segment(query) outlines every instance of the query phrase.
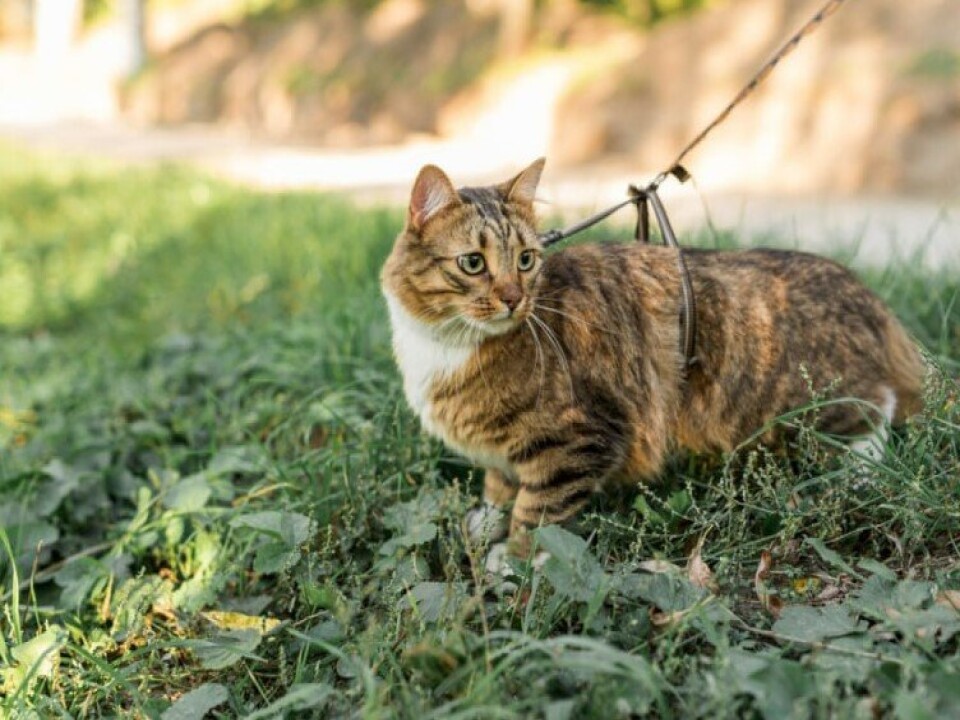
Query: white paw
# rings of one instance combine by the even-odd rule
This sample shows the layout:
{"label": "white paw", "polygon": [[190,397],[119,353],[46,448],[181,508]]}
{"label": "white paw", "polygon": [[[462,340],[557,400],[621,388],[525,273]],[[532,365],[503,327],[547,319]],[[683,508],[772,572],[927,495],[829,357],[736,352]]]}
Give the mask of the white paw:
{"label": "white paw", "polygon": [[494,545],[490,548],[485,560],[485,569],[487,574],[495,578],[505,578],[515,573],[508,561],[509,555],[506,542],[502,542]]}
{"label": "white paw", "polygon": [[505,542],[494,544],[490,549],[485,560],[485,566],[486,574],[491,583],[492,589],[500,595],[511,595],[517,591],[518,585],[508,578],[516,574],[508,560],[510,556]]}
{"label": "white paw", "polygon": [[[516,576],[517,572],[510,561],[511,557],[508,551],[507,543],[503,542],[492,545],[485,559],[485,569],[488,576],[501,592],[510,593],[517,589],[517,585],[507,578]],[[531,564],[534,571],[539,571],[550,556],[547,552],[541,551],[536,554]],[[522,565],[524,561],[514,560],[515,564]]]}
{"label": "white paw", "polygon": [[884,453],[883,447],[876,443],[875,439],[856,441],[848,447],[851,458],[852,490],[858,491],[879,484],[883,475],[880,468]]}
{"label": "white paw", "polygon": [[490,503],[485,501],[481,506],[469,511],[465,518],[468,535],[472,543],[495,542],[502,539],[507,535],[509,523],[507,513]]}

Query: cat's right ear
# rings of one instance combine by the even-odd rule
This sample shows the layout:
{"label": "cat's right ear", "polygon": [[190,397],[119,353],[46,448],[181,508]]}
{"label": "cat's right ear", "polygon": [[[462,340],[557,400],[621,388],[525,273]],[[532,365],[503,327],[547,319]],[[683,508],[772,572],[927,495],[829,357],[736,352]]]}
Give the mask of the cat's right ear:
{"label": "cat's right ear", "polygon": [[426,165],[420,171],[414,184],[411,196],[408,215],[408,227],[415,232],[419,233],[428,221],[444,209],[460,203],[459,197],[449,178],[441,169],[434,165]]}

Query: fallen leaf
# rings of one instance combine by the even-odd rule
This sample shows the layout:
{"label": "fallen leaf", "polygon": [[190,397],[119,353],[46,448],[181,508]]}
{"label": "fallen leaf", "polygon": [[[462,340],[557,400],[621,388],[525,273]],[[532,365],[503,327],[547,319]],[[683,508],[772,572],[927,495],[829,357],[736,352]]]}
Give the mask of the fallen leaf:
{"label": "fallen leaf", "polygon": [[657,611],[652,608],[650,610],[650,619],[653,626],[657,628],[662,628],[671,627],[679,623],[690,610],[679,610],[667,612],[663,612]]}
{"label": "fallen leaf", "polygon": [[766,582],[768,576],[773,566],[773,561],[772,556],[769,551],[764,550],[761,553],[760,561],[754,577],[754,582],[755,592],[762,607],[775,618],[779,618],[782,607],[782,600],[768,589]]}
{"label": "fallen leaf", "polygon": [[262,635],[269,634],[280,625],[280,620],[275,618],[243,614],[238,612],[210,610],[201,613],[202,617],[220,629],[225,630],[237,630],[254,629]]}
{"label": "fallen leaf", "polygon": [[817,596],[817,600],[825,602],[836,599],[838,597],[843,594],[843,590],[839,587],[831,584],[824,588]]}
{"label": "fallen leaf", "polygon": [[694,586],[706,589],[712,592],[716,592],[718,588],[717,583],[710,568],[702,558],[702,547],[706,536],[702,536],[698,542],[687,563],[687,575],[689,579]]}
{"label": "fallen leaf", "polygon": [[655,574],[682,574],[682,569],[678,566],[665,560],[653,559],[643,561],[638,564],[637,568],[642,571]]}
{"label": "fallen leaf", "polygon": [[798,509],[801,505],[802,501],[798,493],[792,492],[788,498],[785,504],[788,509],[794,511]]}

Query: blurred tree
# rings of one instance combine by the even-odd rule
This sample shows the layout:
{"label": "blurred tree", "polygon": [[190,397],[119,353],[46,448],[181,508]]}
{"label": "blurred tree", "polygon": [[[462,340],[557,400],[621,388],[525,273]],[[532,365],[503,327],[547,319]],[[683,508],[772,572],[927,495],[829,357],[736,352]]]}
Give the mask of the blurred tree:
{"label": "blurred tree", "polygon": [[127,71],[131,75],[140,71],[145,64],[147,57],[146,31],[146,0],[122,0],[122,17],[127,39],[128,48]]}
{"label": "blurred tree", "polygon": [[500,51],[502,55],[509,57],[519,55],[525,49],[531,33],[536,5],[535,0],[498,0],[500,20],[499,39]]}

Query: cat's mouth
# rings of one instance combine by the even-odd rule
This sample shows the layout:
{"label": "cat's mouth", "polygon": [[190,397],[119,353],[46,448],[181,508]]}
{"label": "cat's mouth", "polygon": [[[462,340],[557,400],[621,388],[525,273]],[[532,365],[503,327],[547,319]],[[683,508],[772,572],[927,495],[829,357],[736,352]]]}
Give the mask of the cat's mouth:
{"label": "cat's mouth", "polygon": [[501,335],[510,331],[516,328],[524,322],[527,314],[525,305],[523,304],[512,310],[506,308],[496,313],[475,321],[482,329],[487,334],[491,336]]}
{"label": "cat's mouth", "polygon": [[491,318],[482,323],[483,327],[491,334],[496,335],[509,331],[519,325],[521,321],[515,312],[504,316]]}
{"label": "cat's mouth", "polygon": [[495,314],[482,317],[467,315],[461,316],[465,324],[471,331],[475,342],[488,337],[503,335],[517,328],[524,321],[524,314],[517,310],[511,311],[502,311]]}

